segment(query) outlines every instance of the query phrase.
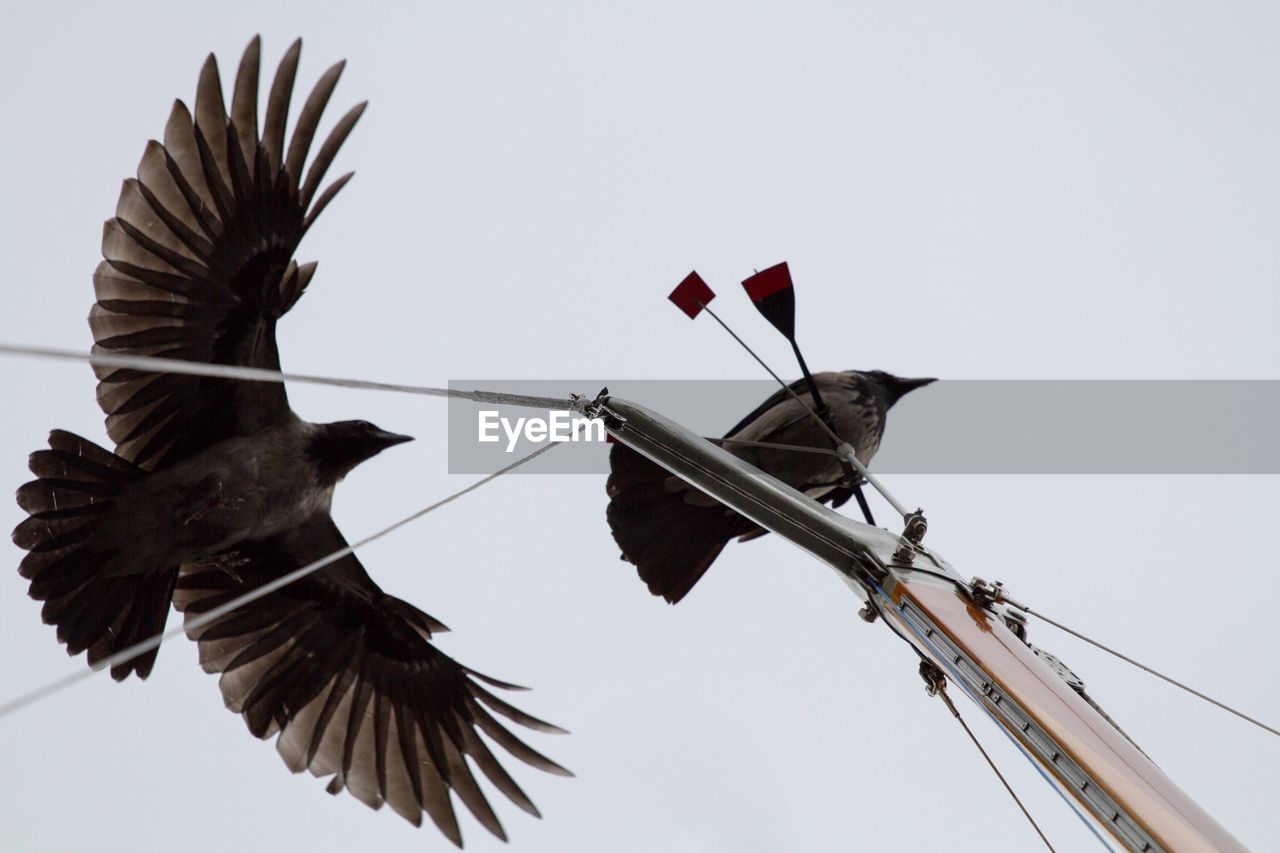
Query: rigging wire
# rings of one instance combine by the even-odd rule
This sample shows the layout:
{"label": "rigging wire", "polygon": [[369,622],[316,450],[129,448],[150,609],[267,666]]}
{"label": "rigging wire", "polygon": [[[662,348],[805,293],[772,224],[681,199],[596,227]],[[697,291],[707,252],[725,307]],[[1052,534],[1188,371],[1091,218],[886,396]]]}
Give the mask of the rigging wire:
{"label": "rigging wire", "polygon": [[937,694],[943,701],[952,714],[959,723],[1023,814],[1051,853],[1056,853],[1055,849],[1017,794],[965,721],[947,693],[944,685],[937,690]]}
{"label": "rigging wire", "polygon": [[[97,366],[267,383],[281,383],[290,382],[461,399],[484,403],[556,410],[581,410],[582,404],[578,399],[548,397],[502,392],[458,389],[283,372],[269,369],[156,357],[83,352],[75,350],[6,343],[0,342],[0,355],[9,355],[86,362]],[[831,449],[737,439],[707,437],[708,441],[719,445],[732,444],[759,448],[839,456],[837,452]]]}
{"label": "rigging wire", "polygon": [[0,342],[0,354],[87,362],[97,366],[258,382],[279,383],[291,382],[471,400],[477,402],[551,409],[580,409],[580,403],[570,398],[556,398],[474,390],[468,391],[456,389],[291,373],[268,369],[226,364],[217,364],[159,357],[84,352],[75,350]]}
{"label": "rigging wire", "polygon": [[705,311],[775,379],[785,392],[789,393],[832,440],[836,446],[838,455],[850,463],[866,481],[878,491],[900,516],[905,519],[911,514],[868,470],[856,456],[854,451],[810,406],[806,405],[794,389],[780,378],[754,350],[740,337],[711,309],[699,300],[697,304]]}
{"label": "rigging wire", "polygon": [[715,438],[708,437],[704,439],[719,446],[728,445],[737,445],[747,447],[834,456],[839,458],[839,454],[835,450],[828,448],[755,441],[751,440],[730,438]]}
{"label": "rigging wire", "polygon": [[[1008,597],[1001,592],[997,594],[996,600],[1013,608],[1033,616],[1148,673],[1252,724],[1271,734],[1280,736],[1280,730],[1189,686],[1063,624],[1024,604]],[[912,570],[938,578],[952,584],[970,599],[974,599],[974,592],[971,586],[947,574],[916,566],[912,566]],[[922,549],[916,549],[924,553]]]}
{"label": "rigging wire", "polygon": [[357,549],[385,536],[433,511],[442,507],[532,460],[558,444],[549,442],[516,461],[425,507],[363,538],[267,583],[207,612],[186,620],[179,626],[152,636],[92,665],[8,701],[0,705],[0,718],[37,702],[111,667],[127,662],[161,645],[163,641],[198,629],[219,619],[228,613],[265,596],[351,554]]}
{"label": "rigging wire", "polygon": [[[881,621],[920,658],[922,668],[928,666],[937,672],[942,681],[935,693],[941,697],[952,714],[959,722],[1007,791],[1050,851],[1056,853],[1055,849],[1016,793],[962,717],[945,690],[945,675],[887,616],[883,606],[877,599],[877,594],[884,596],[883,590],[878,587],[869,594],[867,603],[879,617]],[[1063,796],[1071,810],[1079,817],[1098,839],[1102,841],[1096,830],[1073,803]],[[1049,783],[1052,788],[1057,789],[1038,765],[1015,740],[1009,738],[1014,744]],[[1103,840],[1103,846],[1109,848]]]}
{"label": "rigging wire", "polygon": [[1036,610],[1005,599],[1006,603],[1040,619],[1045,622],[1150,674],[1224,710],[1274,735],[1280,736],[1280,730],[1264,723],[1171,677],[1160,672],[1103,644],[1048,617]]}

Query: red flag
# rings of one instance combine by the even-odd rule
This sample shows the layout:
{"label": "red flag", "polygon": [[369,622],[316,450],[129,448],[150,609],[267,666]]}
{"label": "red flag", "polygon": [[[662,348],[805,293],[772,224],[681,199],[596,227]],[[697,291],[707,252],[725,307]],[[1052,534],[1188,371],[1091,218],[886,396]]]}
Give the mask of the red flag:
{"label": "red flag", "polygon": [[668,298],[678,307],[692,319],[696,317],[706,305],[716,297],[714,293],[695,270],[693,271],[672,291]]}
{"label": "red flag", "polygon": [[785,261],[756,273],[743,281],[743,285],[753,302],[757,302],[784,289],[790,289],[793,285],[788,265]]}
{"label": "red flag", "polygon": [[792,282],[787,263],[783,262],[757,273],[742,282],[746,292],[762,315],[788,339],[795,339],[795,300]]}

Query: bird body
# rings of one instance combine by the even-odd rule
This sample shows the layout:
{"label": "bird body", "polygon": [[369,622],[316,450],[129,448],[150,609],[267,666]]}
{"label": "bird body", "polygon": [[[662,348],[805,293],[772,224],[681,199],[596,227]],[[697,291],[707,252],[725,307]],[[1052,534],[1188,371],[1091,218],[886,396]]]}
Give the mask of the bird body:
{"label": "bird body", "polygon": [[[869,463],[877,451],[883,434],[889,404],[881,384],[866,374],[855,371],[815,373],[814,380],[824,401],[830,404],[830,426],[845,442],[851,444],[860,462]],[[806,410],[814,408],[812,394],[804,381],[793,384],[799,400],[779,391],[725,435],[727,439],[828,449],[831,440]],[[846,471],[835,456],[815,453],[799,453],[782,449],[757,447],[728,441],[725,446],[729,452],[778,477],[793,487],[820,499],[847,481]]]}
{"label": "bird body", "polygon": [[[334,488],[355,466],[407,438],[358,420],[313,425],[292,412],[283,385],[96,366],[98,395],[115,452],[59,429],[28,461],[35,479],[19,488],[16,500],[28,515],[12,536],[28,553],[18,568],[70,654],[86,653],[92,665],[112,658],[112,677],[149,676],[159,648],[118,661],[121,652],[161,633],[171,604],[194,619],[349,546],[329,514]],[[485,687],[519,688],[477,673],[445,655],[431,641],[445,626],[414,606],[384,592],[352,553],[188,631],[205,670],[216,673],[226,707],[242,714],[253,735],[272,738],[290,770],[330,777],[329,792],[346,790],[375,809],[385,804],[417,826],[425,813],[452,842],[462,845],[452,794],[495,836],[506,834],[472,773],[473,766],[516,805],[537,817],[537,809],[500,764],[480,734],[526,763],[557,775],[569,773],[516,738],[493,715],[542,731],[562,731],[511,706]],[[352,175],[320,188],[327,170],[365,108],[361,103],[338,119],[308,165],[311,144],[344,63],[328,69],[300,107],[290,139],[285,134],[301,45],[295,41],[279,64],[259,126],[259,39],[254,38],[240,61],[229,109],[212,55],[201,70],[193,110],[176,101],[161,141],[147,144],[135,178],[124,181],[115,216],[105,224],[90,321],[95,352],[180,359],[280,371],[276,326],[309,286],[317,266],[292,258],[304,234]]]}
{"label": "bird body", "polygon": [[[126,486],[85,544],[88,550],[106,555],[101,567],[104,576],[148,573],[200,560],[247,540],[259,540],[307,522],[330,509],[339,472],[323,465],[313,450],[318,443],[343,441],[330,437],[331,425],[316,425],[295,418],[251,435],[233,437]],[[386,432],[379,440],[389,446],[409,439]]]}
{"label": "bird body", "polygon": [[[611,452],[607,518],[624,559],[634,564],[651,592],[674,604],[686,596],[731,539],[743,541],[762,535],[767,531],[623,445],[615,445]],[[806,380],[793,383],[790,391],[780,389],[725,434],[724,449],[814,499],[839,507],[853,495],[854,482],[836,455],[757,446],[763,444],[831,450],[831,439],[813,417],[814,402]],[[864,464],[869,463],[880,446],[888,410],[905,394],[934,380],[930,379],[902,379],[881,371],[818,372],[813,378],[829,410],[829,425]]]}

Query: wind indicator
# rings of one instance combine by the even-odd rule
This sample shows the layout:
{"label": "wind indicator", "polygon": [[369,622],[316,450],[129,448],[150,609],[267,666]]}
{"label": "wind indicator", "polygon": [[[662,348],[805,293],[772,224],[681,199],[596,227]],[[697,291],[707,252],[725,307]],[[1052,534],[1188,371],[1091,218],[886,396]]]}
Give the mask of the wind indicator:
{"label": "wind indicator", "polygon": [[829,417],[829,410],[823,401],[798,345],[795,330],[795,301],[794,288],[787,262],[785,261],[754,274],[741,283],[755,307],[788,341],[791,345],[820,415],[825,418]]}
{"label": "wind indicator", "polygon": [[688,316],[693,319],[715,298],[715,294],[696,271],[691,271],[671,293],[668,298]]}
{"label": "wind indicator", "polygon": [[[817,423],[828,435],[866,522],[874,527],[875,521],[862,488],[864,481],[874,486],[906,522],[923,527],[923,513],[910,513],[880,485],[856,456],[854,449],[840,438],[834,428],[833,419],[804,360],[795,337],[794,322],[795,307],[794,292],[786,261],[746,279],[743,284],[753,302],[761,312],[791,343],[814,402],[814,408],[805,407]],[[690,272],[667,297],[693,320],[704,310],[758,363],[777,381],[784,391],[803,404],[794,383],[787,383],[735,332],[708,306],[715,294],[696,271]]]}
{"label": "wind indicator", "polygon": [[[823,399],[799,347],[795,330],[795,297],[793,283],[787,262],[783,262],[758,272],[741,282],[745,291],[757,309],[790,343],[814,403],[816,413],[830,428],[835,429],[831,412]],[[862,489],[862,477],[847,460],[841,460],[851,481],[854,495],[867,523],[875,526],[874,518]]]}

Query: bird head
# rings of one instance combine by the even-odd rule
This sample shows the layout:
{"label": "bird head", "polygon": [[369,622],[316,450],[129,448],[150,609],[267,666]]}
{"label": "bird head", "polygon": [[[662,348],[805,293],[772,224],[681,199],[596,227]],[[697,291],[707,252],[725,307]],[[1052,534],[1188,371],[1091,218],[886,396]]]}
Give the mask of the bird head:
{"label": "bird head", "polygon": [[411,436],[397,434],[386,431],[369,422],[360,420],[349,420],[318,425],[309,442],[308,453],[319,465],[322,472],[335,480],[341,479],[355,467],[389,447],[413,440]]}
{"label": "bird head", "polygon": [[935,382],[937,378],[904,378],[879,370],[872,370],[864,374],[879,385],[886,398],[886,409],[891,407],[900,399],[911,391]]}

